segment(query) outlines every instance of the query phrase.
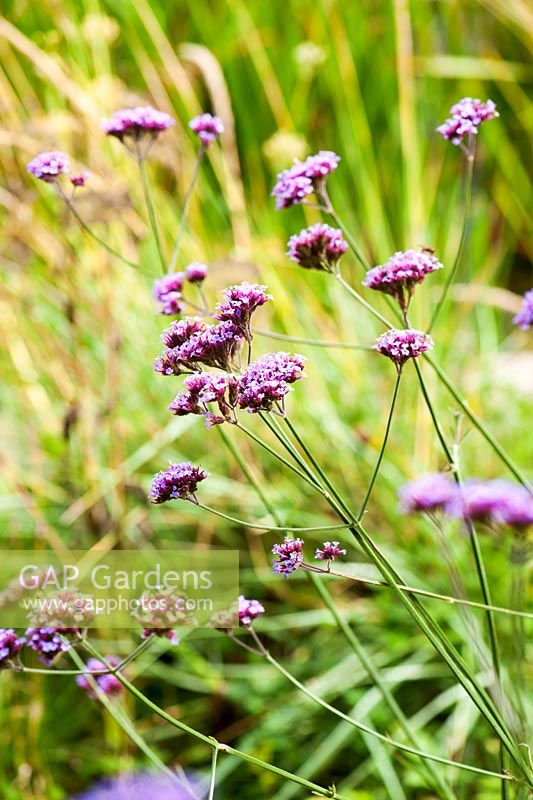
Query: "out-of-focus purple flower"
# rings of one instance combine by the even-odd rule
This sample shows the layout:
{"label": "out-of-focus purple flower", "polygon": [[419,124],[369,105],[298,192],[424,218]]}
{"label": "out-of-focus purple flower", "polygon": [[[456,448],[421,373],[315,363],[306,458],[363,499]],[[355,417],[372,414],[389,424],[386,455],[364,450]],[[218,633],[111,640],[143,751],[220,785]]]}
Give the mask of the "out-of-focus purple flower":
{"label": "out-of-focus purple flower", "polygon": [[145,591],[139,599],[137,609],[132,615],[143,628],[142,638],[148,638],[152,636],[166,638],[174,645],[179,644],[179,638],[174,628],[188,626],[197,626],[197,621],[187,607],[187,596],[174,588],[166,586],[161,586],[154,589]]}
{"label": "out-of-focus purple flower", "polygon": [[456,486],[448,477],[440,473],[430,473],[421,476],[408,483],[400,489],[399,494],[402,509],[404,513],[445,511],[443,512],[448,513],[456,506],[457,500]]}
{"label": "out-of-focus purple flower", "polygon": [[[118,678],[112,673],[95,675],[93,679],[103,693],[109,697],[118,697],[123,693],[124,687]],[[105,656],[105,664],[101,661],[95,658],[90,658],[86,665],[87,671],[96,673],[117,667],[120,663],[120,658],[113,656]],[[97,695],[90,683],[86,675],[80,675],[76,676],[76,684],[84,690],[91,699],[96,699]]]}
{"label": "out-of-focus purple flower", "polygon": [[172,292],[181,292],[184,283],[185,277],[184,273],[179,272],[166,275],[162,278],[155,281],[153,287],[153,295],[156,300],[162,303],[167,295]]}
{"label": "out-of-focus purple flower", "polygon": [[45,596],[46,602],[40,603],[40,607],[33,609],[30,615],[31,627],[35,629],[52,629],[65,632],[70,635],[76,635],[89,625],[94,616],[93,604],[90,598],[72,590],[61,590],[51,593],[47,590]]}
{"label": "out-of-focus purple flower", "polygon": [[[442,263],[430,252],[411,249],[406,251],[397,251],[385,264],[376,266],[367,272],[363,285],[375,290],[389,294],[396,298],[403,309],[407,308],[416,284],[421,283],[427,275],[444,267]],[[406,289],[407,296],[403,293]]]}
{"label": "out-of-focus purple flower", "polygon": [[85,186],[88,180],[90,180],[93,176],[89,171],[85,170],[80,173],[76,175],[71,176],[70,179],[71,184],[76,188]]}
{"label": "out-of-focus purple flower", "polygon": [[70,800],[198,800],[204,796],[197,782],[188,778],[186,779],[171,776],[167,774],[146,772],[127,773],[100,782],[85,792],[75,796]]}
{"label": "out-of-focus purple flower", "polygon": [[181,314],[186,307],[182,299],[181,293],[177,292],[169,292],[164,298],[160,306],[159,311],[161,315],[170,316],[177,316]]}
{"label": "out-of-focus purple flower", "polygon": [[207,264],[199,262],[193,262],[186,267],[185,272],[185,276],[188,281],[192,283],[200,283],[204,281],[207,276],[208,272],[208,268]]}
{"label": "out-of-focus purple flower", "polygon": [[214,318],[220,321],[231,322],[239,328],[247,341],[251,341],[250,321],[253,313],[256,309],[271,300],[272,296],[267,293],[265,286],[249,283],[245,281],[226,288],[223,293],[224,299],[221,303],[217,304]]}
{"label": "out-of-focus purple flower", "polygon": [[332,561],[341,556],[345,556],[347,552],[346,549],[339,547],[339,542],[337,541],[331,542],[327,541],[322,544],[321,548],[317,548],[315,554],[315,559],[322,560]]}
{"label": "out-of-focus purple flower", "polygon": [[134,108],[118,110],[107,120],[102,123],[102,129],[107,134],[116,137],[121,141],[127,136],[137,140],[147,133],[154,136],[174,125],[175,121],[169,114],[157,110],[150,106],[139,106]]}
{"label": "out-of-focus purple flower", "polygon": [[509,527],[520,532],[524,531],[529,527],[533,525],[533,497],[524,487],[508,484],[506,496],[502,496],[501,501],[496,507],[493,512],[493,517],[495,522]]}
{"label": "out-of-focus purple flower", "polygon": [[466,482],[460,492],[458,511],[459,516],[466,520],[483,522],[489,524],[504,524],[519,529],[527,528],[533,521],[533,498],[526,490],[521,487],[503,480],[494,480],[488,481],[472,480]]}
{"label": "out-of-focus purple flower", "polygon": [[8,629],[0,628],[0,670],[10,667],[25,643],[25,638],[17,635],[13,629]]}
{"label": "out-of-focus purple flower", "polygon": [[299,538],[293,539],[289,537],[285,537],[283,544],[275,544],[272,549],[272,553],[277,557],[273,561],[273,572],[277,574],[282,574],[285,578],[300,567],[304,559],[303,550],[303,540]]}
{"label": "out-of-focus purple flower", "polygon": [[293,262],[304,268],[330,271],[335,268],[336,263],[346,251],[348,246],[342,235],[342,231],[323,223],[317,223],[293,235],[288,242],[288,250],[287,254]]}
{"label": "out-of-focus purple flower", "polygon": [[70,170],[70,162],[68,157],[64,152],[57,151],[39,153],[35,158],[30,161],[27,166],[27,171],[34,175],[38,179],[48,183],[54,183],[61,174],[67,174]]}
{"label": "out-of-focus purple flower", "polygon": [[[235,376],[230,376],[225,373],[206,373],[202,372],[188,377],[184,382],[184,389],[180,391],[174,400],[168,407],[171,412],[178,416],[193,414],[203,415],[208,427],[228,421],[235,422],[235,416],[234,408],[236,401],[239,382]],[[209,403],[217,403],[219,414],[213,413],[209,408]]]}
{"label": "out-of-focus purple flower", "polygon": [[304,162],[296,162],[293,166],[277,175],[277,181],[271,194],[276,198],[276,209],[280,210],[302,202],[310,194],[321,191],[326,177],[337,168],[340,157],[332,151],[319,151],[316,155],[309,156]]}
{"label": "out-of-focus purple flower", "polygon": [[450,110],[450,117],[441,125],[436,130],[446,139],[457,145],[461,144],[464,136],[477,134],[480,126],[483,122],[499,116],[493,101],[489,100],[482,102],[478,99],[474,99],[469,97],[465,97],[453,106]]}
{"label": "out-of-focus purple flower", "polygon": [[25,634],[28,646],[36,652],[40,654],[39,660],[48,665],[52,663],[56,657],[70,649],[71,645],[66,636],[79,633],[77,628],[28,628]]}
{"label": "out-of-focus purple flower", "polygon": [[[270,411],[275,404],[279,404],[290,391],[289,385],[303,377],[304,371],[305,358],[299,354],[291,355],[285,352],[268,353],[249,364],[240,380],[238,399],[239,407],[245,409],[250,413],[257,413],[261,411]],[[283,412],[283,407],[279,410]]]}
{"label": "out-of-focus purple flower", "polygon": [[533,289],[530,289],[524,294],[521,311],[513,318],[513,323],[519,326],[523,330],[529,329],[533,324]]}
{"label": "out-of-focus purple flower", "polygon": [[254,599],[247,599],[241,594],[238,599],[238,606],[239,622],[243,625],[248,626],[252,624],[255,619],[265,613],[265,608],[260,602]]}
{"label": "out-of-focus purple flower", "polygon": [[419,357],[422,353],[430,350],[434,347],[434,343],[432,339],[429,335],[415,329],[395,329],[393,328],[379,336],[376,341],[375,348],[377,351],[391,359],[397,366],[401,367],[404,363],[410,359]]}
{"label": "out-of-focus purple flower", "polygon": [[221,119],[217,116],[214,116],[209,113],[204,113],[190,120],[189,126],[199,138],[204,148],[206,148],[213,142],[224,132],[224,126]]}
{"label": "out-of-focus purple flower", "polygon": [[168,468],[157,473],[152,480],[149,496],[150,501],[155,504],[160,504],[173,499],[183,499],[197,502],[195,494],[198,484],[209,476],[201,467],[194,466],[188,462],[178,464],[170,464]]}

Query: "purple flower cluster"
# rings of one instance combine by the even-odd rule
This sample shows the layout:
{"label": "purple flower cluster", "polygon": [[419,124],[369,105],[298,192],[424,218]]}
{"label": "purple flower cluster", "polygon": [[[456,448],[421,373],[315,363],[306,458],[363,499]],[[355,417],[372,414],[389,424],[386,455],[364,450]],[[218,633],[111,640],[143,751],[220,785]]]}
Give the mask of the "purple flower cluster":
{"label": "purple flower cluster", "polygon": [[150,106],[139,106],[128,109],[121,109],[115,112],[110,118],[102,123],[102,130],[107,134],[116,137],[122,142],[126,136],[137,140],[147,133],[154,136],[174,125],[175,121],[171,116]]}
{"label": "purple flower cluster", "polygon": [[303,550],[303,540],[299,538],[293,539],[289,537],[285,537],[283,544],[275,544],[272,549],[272,553],[277,557],[273,561],[273,572],[277,574],[282,574],[285,578],[300,567],[304,559]]}
{"label": "purple flower cluster", "polygon": [[[442,263],[431,253],[425,250],[417,250],[411,249],[406,251],[397,251],[385,264],[376,266],[367,272],[363,285],[375,290],[389,294],[396,298],[403,309],[407,308],[416,284],[421,283],[427,275],[444,267]],[[404,289],[407,293],[407,298],[404,293]]]}
{"label": "purple flower cluster", "polygon": [[429,335],[415,329],[395,329],[393,328],[379,336],[376,341],[375,348],[378,352],[388,357],[400,368],[404,363],[410,359],[419,357],[422,353],[430,350],[434,347],[434,343],[432,339]]}
{"label": "purple flower cluster", "polygon": [[[123,693],[124,689],[123,685],[117,677],[111,673],[106,674],[96,675],[93,677],[99,689],[108,697],[118,697]],[[90,658],[87,663],[86,667],[89,672],[101,672],[109,669],[118,667],[120,663],[120,658],[113,656],[105,656],[106,664],[95,658]],[[77,675],[76,682],[79,687],[86,691],[88,696],[92,699],[96,699],[97,695],[90,683],[86,675]]]}
{"label": "purple flower cluster", "polygon": [[255,619],[265,613],[265,609],[261,603],[254,599],[247,599],[241,594],[238,599],[238,615],[240,624],[247,626],[251,625]]}
{"label": "purple flower cluster", "polygon": [[524,295],[522,303],[522,309],[513,319],[514,324],[518,325],[523,330],[528,330],[533,324],[533,289],[529,289]]}
{"label": "purple flower cluster", "polygon": [[78,634],[78,628],[61,628],[45,627],[43,628],[28,628],[25,633],[27,644],[31,649],[40,654],[40,660],[49,666],[60,653],[68,651],[71,647],[71,643],[65,637],[70,634]]}
{"label": "purple flower cluster", "polygon": [[70,162],[68,157],[65,153],[58,151],[44,152],[39,154],[27,164],[27,171],[32,174],[38,179],[48,183],[54,183],[61,174],[67,174],[70,170]]}
{"label": "purple flower cluster", "polygon": [[84,187],[88,181],[93,177],[91,172],[84,170],[82,172],[76,175],[71,176],[70,179],[71,184],[76,188]]}
{"label": "purple flower cluster", "polygon": [[217,116],[214,116],[209,113],[204,113],[190,120],[189,125],[193,132],[197,135],[201,142],[203,147],[206,148],[213,142],[224,132],[224,126],[221,119]]}
{"label": "purple flower cluster", "polygon": [[461,145],[464,135],[477,135],[479,127],[483,122],[499,116],[493,101],[489,100],[483,102],[478,99],[474,99],[469,97],[465,97],[453,106],[450,110],[450,117],[441,125],[436,129],[446,140],[450,141],[455,145]]}
{"label": "purple flower cluster", "polygon": [[320,560],[332,561],[341,556],[345,556],[347,552],[346,549],[340,549],[338,541],[331,542],[327,541],[322,544],[321,548],[317,548],[315,554],[315,559]]}
{"label": "purple flower cluster", "polygon": [[153,296],[160,304],[159,313],[166,315],[179,315],[185,308],[182,292],[185,281],[192,283],[200,283],[206,278],[208,271],[207,265],[199,262],[193,262],[187,266],[184,272],[178,272],[167,274],[162,278],[155,281],[153,287]]}
{"label": "purple flower cluster", "polygon": [[204,281],[207,276],[208,272],[208,268],[206,264],[201,262],[192,262],[186,267],[185,272],[185,278],[191,283],[200,283]]}
{"label": "purple flower cluster", "polygon": [[196,782],[186,781],[164,774],[146,772],[126,773],[99,783],[80,795],[76,795],[72,800],[196,800],[203,795]]}
{"label": "purple flower cluster", "polygon": [[[184,387],[168,407],[173,414],[180,416],[191,414],[204,415],[207,427],[220,424],[226,421],[236,422],[234,410],[237,398],[238,388],[238,379],[225,373],[198,373],[185,378]],[[209,403],[216,403],[220,414],[213,413],[209,408]]]}
{"label": "purple flower cluster", "polygon": [[288,242],[288,250],[287,254],[292,261],[303,268],[330,271],[334,269],[339,259],[346,251],[348,247],[340,229],[335,229],[325,223],[317,223],[293,235]]}
{"label": "purple flower cluster", "polygon": [[251,284],[245,281],[227,288],[223,291],[224,300],[215,307],[214,319],[225,322],[230,322],[239,329],[246,340],[250,342],[252,337],[250,327],[251,316],[255,310],[272,299],[271,295],[266,292],[266,287],[258,284]]}
{"label": "purple flower cluster", "polygon": [[310,156],[302,162],[297,162],[290,168],[278,174],[276,183],[271,194],[276,198],[276,209],[280,210],[302,202],[310,194],[321,191],[326,177],[337,168],[340,157],[332,151],[319,151],[317,154]]}
{"label": "purple flower cluster", "polygon": [[[245,409],[250,413],[257,413],[261,411],[270,411],[275,404],[283,403],[283,399],[290,391],[289,385],[303,377],[305,358],[299,354],[291,355],[283,352],[267,354],[250,363],[240,379],[238,396],[237,400],[239,407]],[[283,405],[279,410],[283,413]]]}
{"label": "purple flower cluster", "polygon": [[533,497],[524,487],[501,480],[492,480],[488,481],[474,480],[466,482],[463,486],[459,486],[448,477],[440,473],[423,475],[405,485],[399,492],[402,510],[406,513],[423,512],[429,513],[442,512],[450,516],[491,524],[508,526],[522,532],[533,523]]}
{"label": "purple flower cluster", "polygon": [[19,637],[13,629],[8,629],[0,628],[0,670],[10,667],[22,648],[26,641],[24,637]]}
{"label": "purple flower cluster", "polygon": [[164,331],[162,338],[166,348],[154,363],[154,370],[165,375],[179,375],[186,371],[198,371],[200,364],[219,368],[225,370],[229,370],[233,361],[241,346],[243,338],[241,331],[235,324],[229,321],[212,325],[208,325],[199,318],[195,317],[176,322]]}
{"label": "purple flower cluster", "polygon": [[199,483],[209,476],[201,467],[194,466],[187,462],[178,464],[170,464],[168,468],[157,473],[152,480],[149,496],[152,503],[159,504],[166,502],[172,499],[184,499],[196,502],[195,492]]}

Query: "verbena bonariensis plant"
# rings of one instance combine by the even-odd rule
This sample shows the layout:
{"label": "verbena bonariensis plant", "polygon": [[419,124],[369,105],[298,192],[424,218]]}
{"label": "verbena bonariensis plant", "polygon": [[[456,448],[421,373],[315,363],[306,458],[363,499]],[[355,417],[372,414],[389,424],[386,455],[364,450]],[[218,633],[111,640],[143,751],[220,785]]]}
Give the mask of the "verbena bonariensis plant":
{"label": "verbena bonariensis plant", "polygon": [[[220,119],[204,113],[189,123],[200,144],[170,260],[165,258],[145,165],[155,139],[175,122],[168,114],[146,107],[118,111],[102,126],[105,132],[121,141],[138,164],[151,228],[162,272],[152,289],[160,314],[177,318],[162,333],[163,350],[153,365],[157,374],[184,379],[168,408],[174,416],[200,415],[208,428],[216,427],[276,524],[237,519],[200,501],[208,474],[203,467],[186,462],[169,465],[154,476],[148,496],[154,505],[181,499],[240,526],[278,533],[279,539],[273,546],[273,571],[287,580],[294,572],[306,573],[398,725],[402,739],[395,740],[333,706],[300,681],[274,657],[253,624],[267,611],[260,601],[240,595],[237,608],[212,624],[251,656],[265,660],[307,698],[347,724],[403,754],[421,772],[426,788],[440,798],[456,798],[456,774],[467,772],[498,781],[502,797],[524,797],[533,786],[524,712],[524,622],[533,616],[523,609],[529,529],[533,522],[533,495],[530,483],[463,398],[431,353],[439,347],[439,333],[432,335],[457,270],[468,230],[476,138],[483,123],[498,116],[494,103],[466,97],[452,107],[449,119],[436,129],[466,156],[466,206],[459,248],[453,266],[443,265],[429,247],[396,252],[384,264],[372,266],[341,220],[327,192],[327,181],[342,161],[336,153],[324,149],[281,172],[272,192],[279,210],[305,203],[326,217],[289,238],[288,257],[301,269],[324,271],[385,328],[374,342],[367,342],[369,370],[377,353],[391,360],[395,375],[386,427],[369,486],[352,488],[358,504],[342,494],[291,419],[292,391],[303,401],[306,386],[297,384],[314,368],[301,355],[279,351],[254,357],[254,316],[260,307],[275,300],[264,285],[242,282],[229,286],[214,309],[209,308],[202,287],[208,275],[207,264],[194,262],[176,271],[192,193],[204,155],[225,129]],[[424,737],[411,723],[350,625],[340,616],[328,587],[331,576],[393,593],[442,660],[499,745],[499,760],[492,770],[426,750]],[[446,462],[442,472],[421,475],[397,490],[404,514],[424,514],[432,524],[443,547],[455,595],[444,595],[409,584],[379,544],[379,536],[363,523],[385,454],[401,382],[414,379],[418,384]],[[178,644],[174,630],[180,619],[141,619],[141,644],[124,659],[100,654],[83,625],[32,627],[21,637],[11,630],[0,630],[0,666],[34,672],[20,660],[25,645],[38,652],[47,667],[67,651],[74,659],[77,670],[53,670],[54,674],[74,674],[78,684],[92,699],[99,699],[167,779],[179,781],[179,788],[161,788],[162,797],[182,798],[186,776],[167,769],[127,720],[115,701],[127,690],[163,720],[213,749],[207,797],[215,797],[217,757],[226,752],[321,796],[342,799],[334,785],[324,787],[225,744],[173,717],[142,693],[127,676],[127,667],[158,635]],[[280,512],[268,499],[230,438],[232,425],[289,470],[295,481],[306,483],[337,519],[335,525],[287,528]],[[420,362],[432,368],[461,411],[492,448],[515,481],[463,478],[460,462],[460,430],[453,442],[447,439],[431,399]],[[477,530],[497,531],[510,538],[513,569],[511,607],[494,606]],[[54,186],[85,232],[120,259],[126,260],[92,232],[74,205],[76,191],[90,176],[85,171],[71,178],[71,193],[64,188],[70,165],[66,154],[54,152],[39,154],[27,167],[37,178]],[[447,543],[449,519],[462,528],[469,544],[483,602],[469,600]],[[410,327],[409,311],[426,281],[443,268],[448,272],[429,325],[424,332]],[[466,660],[455,644],[453,635],[439,624],[428,599],[457,606],[472,642],[473,660]],[[504,614],[513,618],[515,646],[512,664],[501,663],[497,618]],[[380,578],[359,577],[335,565],[350,556],[350,546],[375,566]],[[341,264],[350,248],[364,269],[366,296],[343,278]],[[533,289],[513,322],[525,330],[533,324]],[[386,294],[391,318],[380,313],[372,304],[372,291]],[[339,540],[316,541],[316,534],[338,530]],[[124,782],[148,786],[152,778],[124,778]],[[103,786],[87,797],[106,798],[111,790]],[[236,617],[246,637],[236,636],[232,626]],[[91,656],[85,665],[77,652],[78,645]],[[474,610],[483,614],[485,633],[474,616]],[[250,415],[260,422],[252,429],[245,424]],[[307,562],[306,549],[315,556]],[[266,439],[256,428],[264,426]]]}

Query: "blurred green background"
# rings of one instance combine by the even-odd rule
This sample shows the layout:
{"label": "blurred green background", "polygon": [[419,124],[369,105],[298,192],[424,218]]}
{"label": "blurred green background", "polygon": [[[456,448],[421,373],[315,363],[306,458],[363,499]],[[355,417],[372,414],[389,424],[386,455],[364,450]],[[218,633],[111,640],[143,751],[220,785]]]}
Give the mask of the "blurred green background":
{"label": "blurred green background", "polygon": [[[279,659],[327,700],[386,733],[402,735],[304,574],[283,582],[271,575],[269,551],[276,538],[217,521],[186,503],[150,508],[145,498],[151,475],[171,459],[199,462],[213,474],[201,491],[205,502],[238,517],[272,519],[215,430],[205,431],[201,418],[170,418],[166,408],[179,384],[151,372],[164,320],[155,316],[150,285],[159,272],[134,165],[118,142],[104,139],[99,122],[119,107],[150,102],[179,120],[154,146],[148,167],[168,256],[193,167],[196,144],[186,122],[203,109],[221,115],[227,131],[202,167],[180,260],[210,262],[209,299],[214,304],[223,285],[245,279],[267,283],[276,300],[258,314],[257,326],[296,337],[370,345],[381,328],[325,276],[297,271],[284,255],[287,237],[318,217],[310,208],[275,213],[270,193],[277,171],[316,149],[334,149],[344,159],[329,183],[331,197],[372,263],[379,263],[399,248],[431,245],[448,268],[458,247],[462,217],[463,155],[434,132],[454,101],[465,95],[494,99],[502,116],[483,127],[478,141],[472,229],[451,298],[434,331],[436,357],[520,466],[532,461],[528,436],[533,364],[527,336],[510,325],[522,293],[531,286],[530,183],[527,172],[533,113],[526,96],[531,83],[532,10],[523,0],[359,0],[212,0],[109,0],[4,0],[0,22],[0,246],[3,258],[0,297],[1,438],[0,527],[3,547],[170,547],[178,541],[241,548],[242,591],[265,602],[269,613],[258,627]],[[332,783],[354,800],[431,797],[415,762],[387,749],[300,697],[274,670],[215,635],[191,637],[156,660],[146,655],[131,672],[151,698],[196,728],[326,786]],[[99,777],[143,763],[143,758],[112,720],[78,690],[71,679],[0,675],[0,795],[7,800],[61,800]],[[332,582],[330,588],[412,722],[422,728],[428,751],[497,769],[496,743],[444,666],[392,597]],[[394,380],[392,365],[368,352],[298,345],[308,359],[307,380],[297,385],[288,403],[291,416],[347,496],[360,503],[379,450]],[[399,516],[395,492],[406,479],[444,464],[413,373],[407,369],[385,461],[367,515],[367,525],[398,567],[417,585],[447,593],[451,589],[439,545],[429,523]],[[124,266],[85,237],[49,188],[26,175],[25,164],[39,151],[61,148],[95,177],[77,201],[80,213],[102,237],[143,268],[141,273]],[[332,518],[311,493],[234,429],[226,430],[286,524],[326,525]],[[201,772],[209,767],[208,750],[148,715],[130,699],[125,702],[141,733],[166,763]],[[300,788],[226,757],[221,759],[216,799],[306,798]],[[488,535],[482,540],[495,602],[505,606],[510,590],[509,541]],[[474,430],[460,447],[464,473],[484,477],[509,476]],[[449,775],[459,797],[499,797],[497,783],[453,770]],[[416,327],[427,325],[443,278],[435,274],[418,293],[411,318]],[[479,600],[469,550],[455,529],[448,540],[472,597]],[[458,612],[431,605],[468,660],[473,656]],[[457,424],[450,398],[425,369],[448,438]],[[133,641],[101,636],[107,652],[128,653]],[[343,271],[355,285],[363,279],[359,266],[347,255]],[[505,655],[512,637],[508,619],[497,619]],[[256,352],[291,346],[257,336]],[[353,547],[347,556],[355,572],[366,569]],[[320,540],[309,536],[309,553]]]}

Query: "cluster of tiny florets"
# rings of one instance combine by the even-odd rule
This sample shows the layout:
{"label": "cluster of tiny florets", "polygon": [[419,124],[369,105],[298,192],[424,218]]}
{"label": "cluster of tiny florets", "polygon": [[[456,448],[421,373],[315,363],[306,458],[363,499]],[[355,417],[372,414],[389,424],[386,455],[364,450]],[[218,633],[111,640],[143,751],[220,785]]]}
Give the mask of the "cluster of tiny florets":
{"label": "cluster of tiny florets", "polygon": [[293,539],[289,537],[285,537],[284,542],[280,544],[275,544],[272,549],[272,553],[276,556],[273,562],[273,572],[277,574],[282,574],[285,578],[300,567],[304,561],[303,548],[303,540],[299,538]]}
{"label": "cluster of tiny florets", "polygon": [[309,195],[321,190],[326,177],[337,168],[340,157],[332,151],[319,151],[317,154],[310,156],[302,162],[297,162],[291,167],[278,174],[276,183],[271,194],[276,198],[276,208],[280,210],[302,202]]}
{"label": "cluster of tiny florets", "polygon": [[533,324],[533,289],[529,289],[524,295],[522,303],[522,307],[520,311],[513,319],[514,324],[518,325],[523,330],[528,330]]}
{"label": "cluster of tiny florets", "polygon": [[266,354],[250,364],[240,379],[237,401],[240,408],[245,409],[250,413],[256,413],[262,411],[270,411],[275,404],[283,403],[283,399],[290,391],[289,385],[303,377],[305,358],[299,354],[291,355],[284,352]]}
{"label": "cluster of tiny florets", "polygon": [[320,560],[332,561],[341,556],[345,556],[347,552],[345,548],[340,548],[338,540],[332,542],[326,541],[320,546],[322,547],[316,549],[315,555],[315,559]]}
{"label": "cluster of tiny florets", "polygon": [[[168,407],[173,414],[180,416],[195,414],[204,416],[207,428],[227,421],[235,422],[235,407],[238,395],[239,382],[237,377],[223,373],[208,373],[202,372],[190,376],[185,379],[183,388]],[[218,413],[214,413],[210,408],[210,403],[216,403]]]}
{"label": "cluster of tiny florets", "polygon": [[430,350],[434,347],[434,343],[431,337],[427,334],[414,329],[395,329],[393,328],[379,336],[376,341],[375,348],[380,353],[388,357],[397,365],[401,367],[404,363],[410,359],[419,357],[422,353]]}
{"label": "cluster of tiny florets", "polygon": [[196,501],[195,493],[199,483],[208,477],[208,473],[201,468],[186,462],[178,464],[170,464],[168,468],[157,473],[152,480],[149,496],[152,503],[159,504],[166,502],[172,499],[182,499]]}
{"label": "cluster of tiny florets", "polygon": [[[124,692],[124,686],[116,676],[110,672],[106,674],[95,674],[92,679],[96,682],[99,690],[109,697],[118,697]],[[97,673],[118,667],[120,663],[120,658],[113,656],[105,656],[106,664],[95,658],[90,658],[87,662],[86,667],[87,671]],[[96,699],[97,695],[87,676],[83,674],[76,676],[76,682],[79,687],[85,690],[88,696],[92,699]]]}
{"label": "cluster of tiny florets", "polygon": [[363,285],[375,290],[389,294],[397,298],[402,308],[407,308],[411,296],[416,284],[421,283],[427,275],[442,268],[442,263],[429,251],[411,249],[406,251],[397,251],[385,264],[376,266],[367,272]]}
{"label": "cluster of tiny florets", "polygon": [[289,238],[287,254],[292,261],[304,268],[331,271],[335,266],[340,258],[346,251],[348,247],[340,229],[335,229],[325,223],[316,223]]}
{"label": "cluster of tiny florets", "polygon": [[160,303],[159,312],[164,315],[177,315],[181,314],[185,307],[182,291],[185,282],[194,283],[200,283],[207,277],[208,269],[206,264],[198,262],[193,262],[186,267],[184,272],[178,272],[170,273],[155,281],[153,287],[153,297]]}
{"label": "cluster of tiny florets", "polygon": [[160,772],[155,773],[145,772],[140,772],[121,775],[101,781],[84,793],[77,795],[71,800],[197,800],[204,795],[199,785],[188,776],[183,779]]}
{"label": "cluster of tiny florets", "polygon": [[38,179],[48,183],[54,183],[61,174],[68,174],[70,170],[70,162],[68,157],[65,153],[58,151],[44,152],[39,154],[28,163],[27,167],[27,171],[34,175]]}
{"label": "cluster of tiny florets", "polygon": [[28,628],[25,635],[27,644],[31,649],[38,653],[41,661],[48,665],[52,663],[61,653],[68,651],[71,647],[71,642],[65,637],[78,633],[78,628],[72,628],[68,629],[49,627],[42,628]]}
{"label": "cluster of tiny florets", "polygon": [[18,636],[13,629],[8,629],[0,628],[0,670],[12,666],[13,662],[17,657],[26,641],[24,637]]}
{"label": "cluster of tiny florets", "polygon": [[265,608],[260,602],[254,599],[247,599],[241,594],[238,599],[238,615],[240,624],[246,626],[250,626],[253,622],[256,619],[260,616],[265,613]]}
{"label": "cluster of tiny florets", "polygon": [[188,318],[175,323],[163,333],[163,342],[167,347],[154,363],[154,370],[165,375],[179,375],[185,372],[199,370],[201,364],[225,370],[229,370],[241,346],[244,337],[240,329],[234,323],[227,321],[212,325],[208,325],[199,318]]}
{"label": "cluster of tiny florets", "polygon": [[175,121],[170,115],[148,105],[125,109],[121,109],[117,111],[108,119],[102,123],[102,130],[107,134],[115,137],[122,141],[126,136],[137,140],[145,134],[156,135],[174,125]]}
{"label": "cluster of tiny florets", "polygon": [[223,292],[224,300],[217,305],[213,317],[220,321],[232,323],[240,329],[246,341],[251,341],[250,319],[254,311],[272,299],[271,295],[267,293],[265,286],[245,282],[227,287]]}
{"label": "cluster of tiny florets", "polygon": [[446,139],[457,145],[461,144],[464,136],[474,135],[478,134],[479,126],[484,122],[499,116],[493,101],[489,100],[483,102],[478,99],[474,99],[469,97],[465,97],[453,106],[450,110],[450,117],[441,125],[436,130]]}
{"label": "cluster of tiny florets", "polygon": [[204,113],[190,120],[189,125],[191,129],[199,138],[204,148],[206,148],[213,142],[224,132],[224,126],[221,119],[217,116],[214,116],[209,113]]}

